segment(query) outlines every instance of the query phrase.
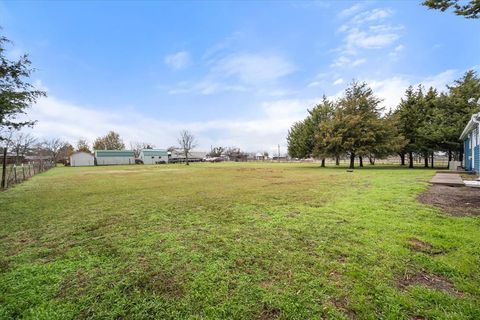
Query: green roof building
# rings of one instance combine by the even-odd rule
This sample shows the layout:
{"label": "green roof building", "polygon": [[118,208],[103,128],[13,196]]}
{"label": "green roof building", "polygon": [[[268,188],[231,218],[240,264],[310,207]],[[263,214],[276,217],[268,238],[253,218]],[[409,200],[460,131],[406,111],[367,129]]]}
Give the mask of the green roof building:
{"label": "green roof building", "polygon": [[135,164],[135,158],[134,151],[128,150],[96,150],[95,155],[96,165],[116,165]]}
{"label": "green roof building", "polygon": [[145,164],[151,164],[168,163],[168,154],[167,150],[161,149],[143,149],[140,153],[139,157],[143,162]]}

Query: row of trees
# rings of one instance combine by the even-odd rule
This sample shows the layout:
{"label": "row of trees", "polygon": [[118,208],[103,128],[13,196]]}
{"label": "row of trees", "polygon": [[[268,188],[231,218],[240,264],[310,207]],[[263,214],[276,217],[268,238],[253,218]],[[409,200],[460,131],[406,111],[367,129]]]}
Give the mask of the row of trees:
{"label": "row of trees", "polygon": [[[86,139],[80,138],[77,142],[76,149],[74,150],[91,153],[94,150],[123,150],[126,148],[125,144],[123,140],[117,132],[113,131],[109,131],[105,136],[98,137],[95,139],[91,148],[89,143]],[[130,144],[130,150],[134,151],[136,158],[140,155],[141,150],[146,149],[153,149],[155,146],[149,143],[136,141],[132,141]]]}
{"label": "row of trees", "polygon": [[39,140],[29,133],[19,132],[11,129],[10,134],[4,136],[3,144],[7,150],[8,149],[13,156],[15,164],[19,165],[26,156],[34,156],[42,158],[47,158],[55,162],[60,162],[70,155],[74,150],[73,146],[69,143],[58,138]]}
{"label": "row of trees", "polygon": [[372,165],[376,159],[394,155],[399,155],[403,166],[408,156],[409,167],[413,167],[414,156],[422,156],[425,160],[425,166],[433,165],[433,152],[440,151],[447,152],[450,160],[454,158],[462,160],[463,154],[463,144],[458,138],[472,114],[479,111],[477,101],[480,97],[480,80],[474,71],[469,71],[460,79],[455,81],[453,85],[447,87],[447,91],[440,93],[432,87],[427,90],[420,84],[417,88],[409,87],[398,106],[392,111],[387,112],[380,106],[381,100],[375,96],[371,88],[365,83],[353,82],[345,91],[343,97],[335,101],[330,100],[324,96],[320,103],[308,111],[308,116],[302,121],[294,123],[287,136],[289,155],[296,158],[316,157],[322,159],[322,166],[325,166],[325,158],[334,157],[338,165],[340,157],[350,157],[350,168],[354,167],[355,158],[363,167],[363,159],[367,157]]}

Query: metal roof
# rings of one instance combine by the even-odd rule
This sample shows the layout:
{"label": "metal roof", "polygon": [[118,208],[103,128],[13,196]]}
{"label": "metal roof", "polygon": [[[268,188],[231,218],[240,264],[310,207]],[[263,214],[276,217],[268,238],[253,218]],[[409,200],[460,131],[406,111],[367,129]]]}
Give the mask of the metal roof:
{"label": "metal roof", "polygon": [[82,153],[87,154],[91,156],[93,156],[93,154],[89,152],[81,151],[75,151],[77,152],[73,152],[70,156],[77,154],[78,154]]}
{"label": "metal roof", "polygon": [[476,113],[478,114],[473,114],[471,118],[464,129],[460,137],[460,140],[464,140],[467,135],[478,126],[480,118],[480,113]]}
{"label": "metal roof", "polygon": [[95,153],[95,157],[134,157],[134,152],[130,150],[96,150]]}
{"label": "metal roof", "polygon": [[167,150],[161,149],[143,149],[142,151],[145,157],[146,156],[168,156],[168,154]]}

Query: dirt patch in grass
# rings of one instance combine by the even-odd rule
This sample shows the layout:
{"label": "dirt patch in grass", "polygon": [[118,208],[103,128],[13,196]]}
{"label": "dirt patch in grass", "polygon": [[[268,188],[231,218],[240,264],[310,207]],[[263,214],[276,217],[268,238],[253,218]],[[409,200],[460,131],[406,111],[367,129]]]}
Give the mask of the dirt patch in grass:
{"label": "dirt patch in grass", "polygon": [[9,261],[5,259],[0,257],[0,273],[3,272],[7,271],[9,268]]}
{"label": "dirt patch in grass", "polygon": [[89,278],[87,274],[82,270],[78,270],[73,274],[72,274],[65,279],[61,284],[58,291],[57,296],[59,298],[64,298],[68,296],[74,296],[85,293],[87,286],[89,282]]}
{"label": "dirt patch in grass", "polygon": [[184,294],[184,290],[177,278],[175,274],[159,268],[155,268],[148,263],[144,258],[140,258],[137,265],[133,267],[137,272],[142,271],[134,282],[132,287],[129,289],[137,289],[145,293],[151,293],[160,294],[168,298],[181,298]]}
{"label": "dirt patch in grass", "polygon": [[357,319],[357,315],[354,311],[349,308],[349,303],[347,297],[343,296],[342,297],[336,298],[332,300],[332,304],[336,307],[335,308],[344,314],[350,319]]}
{"label": "dirt patch in grass", "polygon": [[411,250],[422,252],[431,255],[441,254],[444,253],[444,250],[436,248],[434,248],[432,244],[428,243],[416,238],[411,238],[407,239],[407,245]]}
{"label": "dirt patch in grass", "polygon": [[276,319],[280,318],[281,314],[281,311],[278,309],[264,304],[261,312],[257,318],[257,319],[262,320],[267,320]]}
{"label": "dirt patch in grass", "polygon": [[456,290],[452,282],[448,279],[444,277],[438,275],[430,274],[423,270],[416,273],[406,273],[403,278],[398,281],[398,286],[404,290],[410,286],[418,285],[426,287],[430,289],[438,290],[461,298],[464,294],[460,291]]}
{"label": "dirt patch in grass", "polygon": [[457,216],[475,216],[480,215],[480,188],[460,187],[453,187],[438,185],[433,185],[425,192],[420,195],[418,199],[421,203],[428,204],[442,209],[449,214]]}
{"label": "dirt patch in grass", "polygon": [[177,281],[173,275],[163,271],[157,271],[147,274],[143,281],[139,281],[138,283],[139,287],[144,289],[148,292],[158,293],[171,298],[179,298],[183,296],[183,289]]}
{"label": "dirt patch in grass", "polygon": [[[152,172],[155,170],[149,169],[140,169],[136,168],[134,169],[129,169],[109,170],[98,170],[86,171],[82,173],[85,174],[119,174],[121,175],[126,174]],[[156,168],[154,169],[162,172],[167,171],[178,171],[181,169],[169,168]]]}

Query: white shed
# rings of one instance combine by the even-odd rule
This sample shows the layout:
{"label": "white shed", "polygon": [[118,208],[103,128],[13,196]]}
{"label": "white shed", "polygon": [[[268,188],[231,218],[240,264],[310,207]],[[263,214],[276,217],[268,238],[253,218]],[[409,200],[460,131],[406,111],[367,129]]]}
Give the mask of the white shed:
{"label": "white shed", "polygon": [[140,152],[139,159],[141,159],[142,160],[144,164],[153,164],[164,163],[168,163],[168,153],[166,150],[160,149],[144,149]]}
{"label": "white shed", "polygon": [[135,164],[134,152],[130,150],[95,150],[96,165],[112,165]]}
{"label": "white shed", "polygon": [[94,156],[91,154],[87,152],[74,152],[70,157],[70,165],[73,166],[93,166],[95,165]]}

